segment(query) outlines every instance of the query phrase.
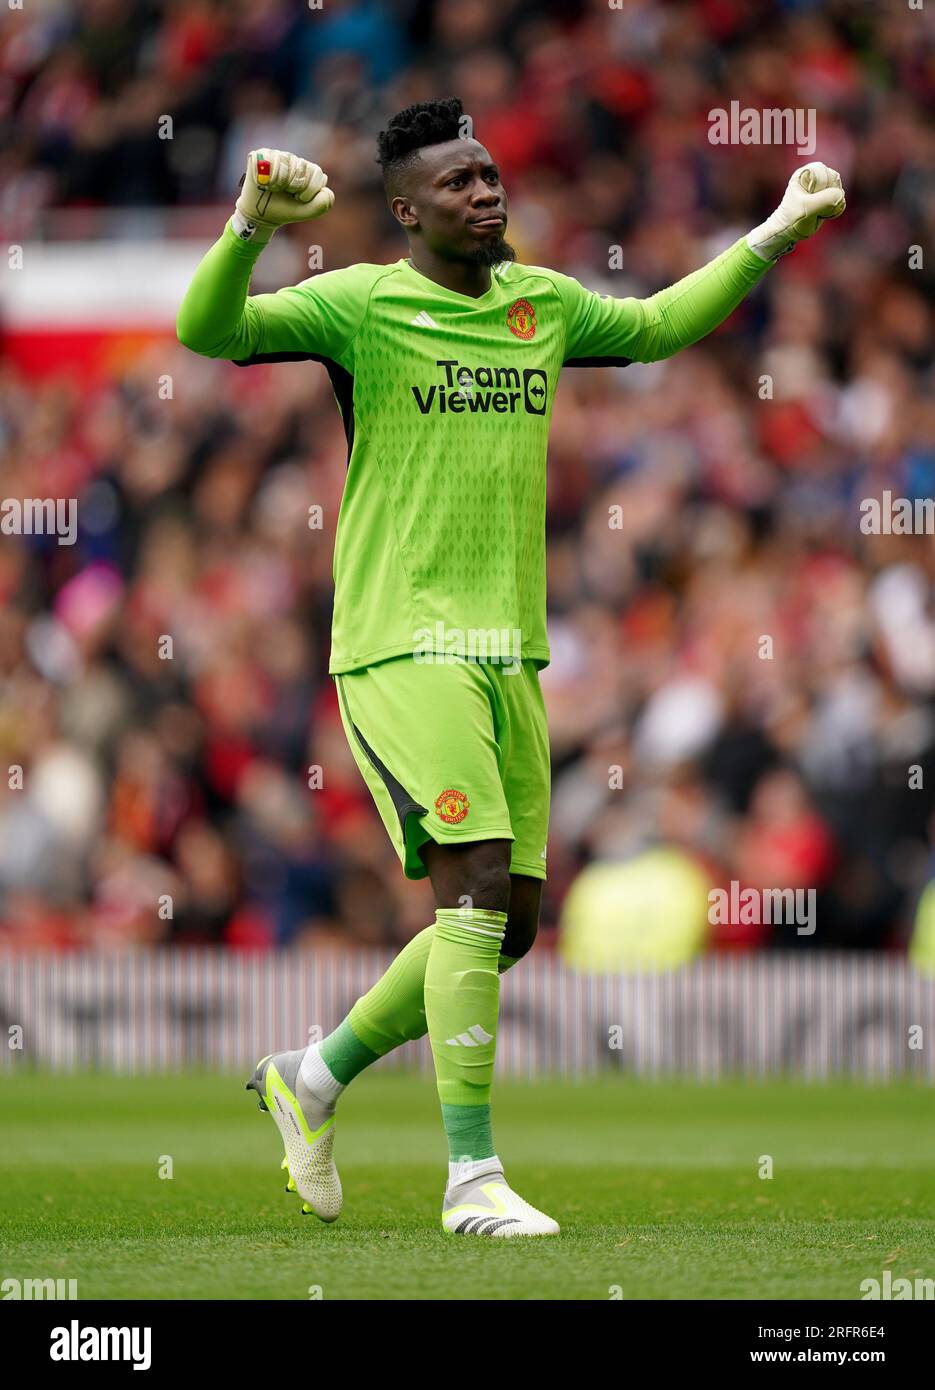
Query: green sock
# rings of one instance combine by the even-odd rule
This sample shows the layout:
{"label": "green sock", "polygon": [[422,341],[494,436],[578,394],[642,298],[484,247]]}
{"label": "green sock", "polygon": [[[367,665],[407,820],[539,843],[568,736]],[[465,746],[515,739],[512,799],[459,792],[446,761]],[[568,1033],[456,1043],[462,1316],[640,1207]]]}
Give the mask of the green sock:
{"label": "green sock", "polygon": [[[345,1086],[374,1061],[406,1042],[424,1037],[428,1030],[424,1005],[425,968],[435,931],[434,923],[419,933],[401,950],[375,985],[356,1002],[343,1022],[321,1042],[320,1055],[336,1079]],[[500,953],[497,970],[502,973],[517,963],[518,959]]]}
{"label": "green sock", "polygon": [[494,1154],[490,1123],[490,1101],[499,1007],[499,953],[507,919],[506,913],[473,909],[439,909],[436,914],[436,927],[426,967],[424,997],[426,1015],[435,1064],[438,1093],[452,1161],[487,1158]]}
{"label": "green sock", "polygon": [[320,1048],[320,1056],[336,1080],[345,1086],[362,1070],[378,1058],[378,1054],[365,1044],[350,1025],[350,1014],[333,1032],[323,1039]]}
{"label": "green sock", "polygon": [[427,1031],[423,1000],[425,968],[435,927],[429,927],[418,934],[397,954],[381,978],[353,1006],[346,1020],[357,1035],[377,1057],[384,1055],[406,1041],[418,1039]]}

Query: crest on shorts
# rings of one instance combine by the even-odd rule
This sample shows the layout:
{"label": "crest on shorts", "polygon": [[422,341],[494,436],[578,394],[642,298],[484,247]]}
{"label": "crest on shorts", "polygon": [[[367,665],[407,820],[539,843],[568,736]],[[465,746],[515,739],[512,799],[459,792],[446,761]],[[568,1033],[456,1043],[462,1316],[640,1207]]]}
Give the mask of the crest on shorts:
{"label": "crest on shorts", "polygon": [[457,824],[464,820],[468,813],[470,803],[465,792],[456,789],[450,788],[441,792],[434,804],[440,818],[445,822],[451,824]]}
{"label": "crest on shorts", "polygon": [[513,303],[507,312],[507,323],[512,333],[520,339],[529,340],[534,336],[536,328],[536,316],[534,308],[526,298],[520,298]]}

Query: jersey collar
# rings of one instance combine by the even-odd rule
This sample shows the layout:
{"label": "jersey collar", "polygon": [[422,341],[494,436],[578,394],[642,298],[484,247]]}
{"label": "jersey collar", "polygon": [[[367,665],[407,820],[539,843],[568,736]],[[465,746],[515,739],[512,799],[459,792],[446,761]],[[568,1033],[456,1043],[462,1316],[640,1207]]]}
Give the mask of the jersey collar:
{"label": "jersey collar", "polygon": [[498,263],[491,267],[491,284],[487,292],[479,297],[470,296],[449,289],[441,285],[420,271],[406,258],[400,258],[398,263],[408,272],[434,288],[438,293],[452,298],[463,303],[478,306],[486,305],[495,299],[500,287],[498,275],[504,263]]}

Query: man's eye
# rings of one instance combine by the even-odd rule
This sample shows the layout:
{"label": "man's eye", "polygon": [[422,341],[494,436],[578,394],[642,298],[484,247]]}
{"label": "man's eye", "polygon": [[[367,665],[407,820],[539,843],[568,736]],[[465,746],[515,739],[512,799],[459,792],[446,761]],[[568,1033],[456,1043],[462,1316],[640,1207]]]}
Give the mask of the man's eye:
{"label": "man's eye", "polygon": [[449,187],[452,187],[464,181],[459,177],[449,181]]}

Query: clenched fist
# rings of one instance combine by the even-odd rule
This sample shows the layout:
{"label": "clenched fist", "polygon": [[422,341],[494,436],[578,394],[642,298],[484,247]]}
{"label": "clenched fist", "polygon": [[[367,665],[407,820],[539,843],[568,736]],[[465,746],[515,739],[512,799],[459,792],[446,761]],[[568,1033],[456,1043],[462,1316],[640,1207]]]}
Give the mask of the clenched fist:
{"label": "clenched fist", "polygon": [[846,202],[840,174],[819,161],[814,161],[794,171],[779,208],[762,224],[748,234],[747,241],[751,248],[764,259],[771,260],[791,250],[797,242],[814,234],[825,220],[838,217],[845,211]]}
{"label": "clenched fist", "polygon": [[262,149],[250,152],[232,223],[237,235],[246,240],[265,243],[279,226],[290,223],[310,221],[326,213],[334,204],[334,193],[327,185],[327,176],[319,166],[288,152]]}

